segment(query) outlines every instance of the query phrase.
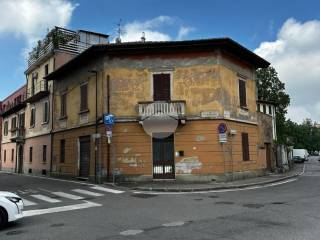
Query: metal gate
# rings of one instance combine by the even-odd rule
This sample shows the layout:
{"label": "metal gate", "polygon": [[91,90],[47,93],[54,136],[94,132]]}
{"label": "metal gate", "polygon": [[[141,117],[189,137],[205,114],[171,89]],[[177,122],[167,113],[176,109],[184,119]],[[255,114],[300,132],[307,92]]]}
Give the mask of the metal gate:
{"label": "metal gate", "polygon": [[153,138],[153,178],[156,179],[174,179],[175,177],[175,173],[174,152],[174,133],[170,136],[165,138]]}
{"label": "metal gate", "polygon": [[90,177],[89,176],[90,170],[90,136],[85,136],[87,137],[80,137],[79,142],[80,140],[80,155],[79,172],[79,177],[86,178]]}

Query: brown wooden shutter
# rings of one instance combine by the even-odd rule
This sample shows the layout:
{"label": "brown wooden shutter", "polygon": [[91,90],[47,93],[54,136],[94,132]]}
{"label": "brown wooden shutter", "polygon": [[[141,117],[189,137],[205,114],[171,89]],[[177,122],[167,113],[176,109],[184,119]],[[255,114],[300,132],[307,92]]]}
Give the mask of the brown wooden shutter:
{"label": "brown wooden shutter", "polygon": [[67,94],[65,93],[61,95],[61,104],[60,115],[61,117],[65,117],[66,115],[66,110],[67,98]]}
{"label": "brown wooden shutter", "polygon": [[248,161],[250,160],[249,147],[249,142],[248,133],[242,133],[242,147],[243,157],[243,161]]}
{"label": "brown wooden shutter", "polygon": [[80,111],[83,111],[88,110],[88,93],[87,84],[83,84],[85,85],[81,85],[81,102]]}
{"label": "brown wooden shutter", "polygon": [[171,99],[170,79],[170,74],[154,74],[153,77],[153,85],[154,101],[170,101]]}
{"label": "brown wooden shutter", "polygon": [[239,93],[240,103],[240,107],[247,107],[246,96],[246,82],[243,80],[239,79]]}

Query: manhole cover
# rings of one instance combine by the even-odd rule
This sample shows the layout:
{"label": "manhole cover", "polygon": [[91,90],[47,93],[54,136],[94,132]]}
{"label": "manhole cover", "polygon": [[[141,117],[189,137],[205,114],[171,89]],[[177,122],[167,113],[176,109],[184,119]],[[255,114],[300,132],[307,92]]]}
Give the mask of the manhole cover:
{"label": "manhole cover", "polygon": [[130,196],[138,198],[145,198],[143,199],[155,197],[158,195],[150,194],[134,194]]}

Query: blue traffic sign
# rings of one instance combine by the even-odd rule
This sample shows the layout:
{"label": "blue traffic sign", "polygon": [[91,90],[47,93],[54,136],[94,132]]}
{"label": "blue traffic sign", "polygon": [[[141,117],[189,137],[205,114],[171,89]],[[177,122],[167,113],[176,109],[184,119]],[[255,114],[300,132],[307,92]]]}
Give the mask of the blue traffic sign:
{"label": "blue traffic sign", "polygon": [[114,125],[115,122],[114,115],[110,114],[104,114],[103,119],[104,124],[107,125],[111,126]]}
{"label": "blue traffic sign", "polygon": [[222,134],[226,133],[227,129],[227,125],[224,123],[220,123],[218,127],[218,131],[221,135]]}

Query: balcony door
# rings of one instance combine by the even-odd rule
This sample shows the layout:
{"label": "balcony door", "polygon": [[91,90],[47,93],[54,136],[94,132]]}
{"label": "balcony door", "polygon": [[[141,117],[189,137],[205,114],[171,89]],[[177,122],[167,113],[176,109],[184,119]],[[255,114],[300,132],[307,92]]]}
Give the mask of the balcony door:
{"label": "balcony door", "polygon": [[156,101],[170,101],[171,99],[171,83],[170,78],[171,80],[170,74],[166,73],[162,73],[160,74],[153,74],[153,100]]}

